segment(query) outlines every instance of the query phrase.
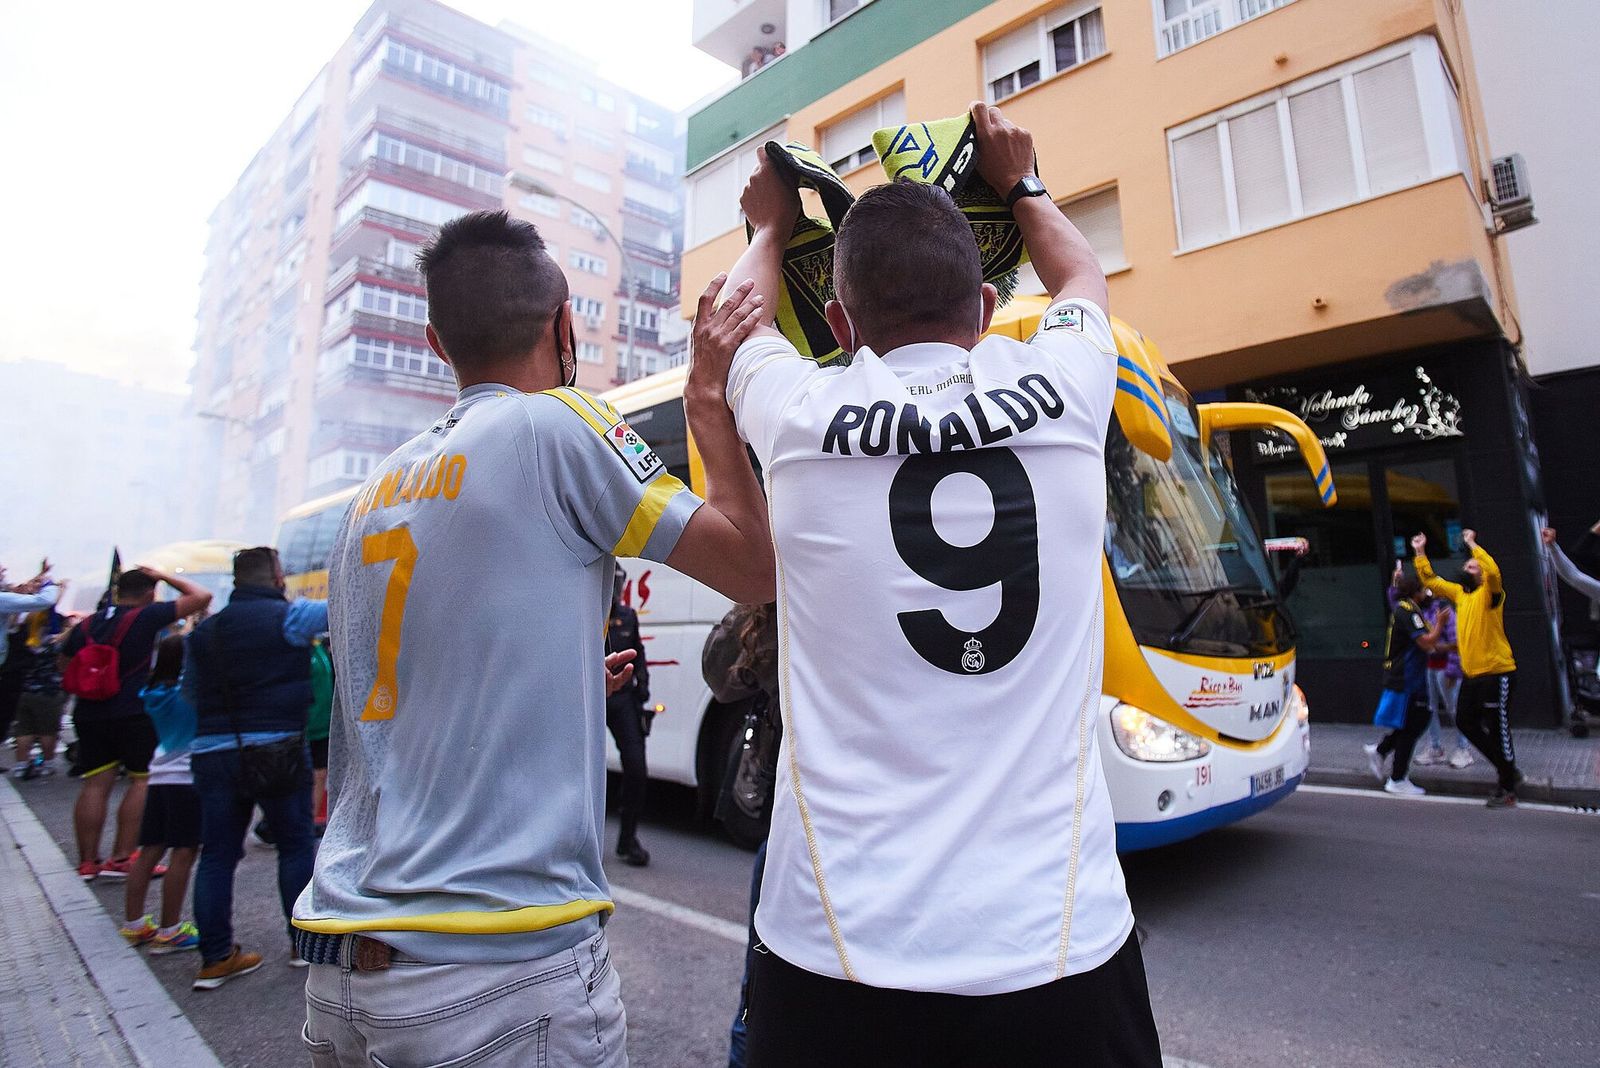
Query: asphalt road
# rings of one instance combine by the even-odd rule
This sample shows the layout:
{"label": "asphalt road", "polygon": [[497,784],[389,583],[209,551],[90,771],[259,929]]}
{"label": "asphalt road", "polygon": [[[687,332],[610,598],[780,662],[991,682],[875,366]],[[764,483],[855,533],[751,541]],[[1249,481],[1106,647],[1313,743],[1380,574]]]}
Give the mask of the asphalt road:
{"label": "asphalt road", "polygon": [[[1536,811],[1490,812],[1477,806],[1303,792],[1250,821],[1177,846],[1124,858],[1141,929],[1155,1012],[1167,1055],[1212,1067],[1600,1065],[1600,1012],[1596,1011],[1600,954],[1600,817]],[[620,906],[610,930],[629,1012],[631,1061],[638,1068],[723,1064],[741,964],[750,857],[693,821],[688,793],[661,786],[653,794],[659,813],[642,835],[654,858],[649,869],[613,868]],[[151,959],[151,965],[225,1063],[238,1068],[304,1064],[299,1042],[303,972],[291,970],[274,888],[274,853],[252,847],[239,872],[236,920],[240,941],[269,955],[262,971],[211,993],[188,989],[197,961],[187,955]],[[17,785],[69,855],[73,781],[59,778]],[[120,919],[122,885],[100,880],[95,894]]]}

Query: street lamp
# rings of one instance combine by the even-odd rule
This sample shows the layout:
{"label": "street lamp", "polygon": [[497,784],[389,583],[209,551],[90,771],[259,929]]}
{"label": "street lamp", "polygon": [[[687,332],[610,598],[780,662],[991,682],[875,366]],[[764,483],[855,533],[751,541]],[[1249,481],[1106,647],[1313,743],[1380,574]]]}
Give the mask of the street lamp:
{"label": "street lamp", "polygon": [[621,258],[622,268],[626,276],[629,305],[625,323],[625,347],[623,380],[627,381],[633,372],[635,323],[637,318],[638,278],[632,259],[618,238],[601,219],[599,215],[589,207],[538,178],[520,171],[512,170],[505,173],[505,182],[513,188],[529,193],[563,200],[585,212],[602,233],[616,248]]}

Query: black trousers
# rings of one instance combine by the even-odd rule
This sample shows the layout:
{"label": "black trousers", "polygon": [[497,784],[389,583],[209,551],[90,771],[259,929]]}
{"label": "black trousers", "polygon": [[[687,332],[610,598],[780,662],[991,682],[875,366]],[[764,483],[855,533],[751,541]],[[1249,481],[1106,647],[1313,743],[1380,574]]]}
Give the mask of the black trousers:
{"label": "black trousers", "polygon": [[811,973],[786,962],[761,946],[756,950],[750,983],[748,1065],[752,1068],[895,1068],[982,1068],[1074,1065],[1086,1068],[1160,1068],[1162,1061],[1137,937],[1134,933],[1110,960],[1094,970],[1017,992],[977,996],[884,989]]}
{"label": "black trousers", "polygon": [[1500,787],[1508,791],[1515,790],[1518,774],[1509,722],[1509,704],[1514,682],[1514,672],[1467,677],[1463,682],[1457,702],[1457,727],[1463,735],[1496,769]]}
{"label": "black trousers", "polygon": [[644,803],[648,776],[645,743],[639,704],[631,693],[624,691],[607,698],[607,726],[618,747],[622,769],[622,787],[619,803],[619,844],[626,844],[634,839]]}
{"label": "black trousers", "polygon": [[1431,718],[1431,708],[1425,696],[1409,694],[1403,726],[1388,733],[1378,744],[1378,753],[1384,754],[1394,753],[1391,780],[1397,782],[1407,778],[1415,747]]}

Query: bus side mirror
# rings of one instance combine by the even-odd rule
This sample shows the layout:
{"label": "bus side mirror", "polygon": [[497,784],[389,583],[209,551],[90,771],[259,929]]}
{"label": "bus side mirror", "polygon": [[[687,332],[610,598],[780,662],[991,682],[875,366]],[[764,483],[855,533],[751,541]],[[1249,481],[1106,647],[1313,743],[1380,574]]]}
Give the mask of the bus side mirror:
{"label": "bus side mirror", "polygon": [[1219,402],[1199,405],[1202,442],[1209,443],[1216,432],[1273,429],[1286,434],[1295,442],[1312,476],[1324,507],[1331,507],[1337,502],[1337,493],[1325,451],[1315,434],[1304,421],[1287,410],[1270,405],[1245,402]]}

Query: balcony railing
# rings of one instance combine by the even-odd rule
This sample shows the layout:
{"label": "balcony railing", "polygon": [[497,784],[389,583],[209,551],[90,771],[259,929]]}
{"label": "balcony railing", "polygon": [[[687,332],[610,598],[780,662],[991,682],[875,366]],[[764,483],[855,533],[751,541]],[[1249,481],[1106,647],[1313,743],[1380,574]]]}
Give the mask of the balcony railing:
{"label": "balcony railing", "polygon": [[624,163],[624,174],[665,189],[675,188],[680,182],[679,177],[669,172],[663,171],[645,162],[631,158]]}
{"label": "balcony railing", "polygon": [[382,425],[354,422],[323,422],[315,431],[311,439],[310,455],[314,457],[340,447],[366,448],[378,451],[389,452],[403,444],[415,435],[415,431]]}
{"label": "balcony railing", "polygon": [[347,389],[391,389],[450,400],[456,397],[456,387],[454,381],[413,373],[389,369],[347,365],[322,373],[317,380],[316,392],[319,402],[332,398]]}
{"label": "balcony railing", "polygon": [[342,200],[360,183],[370,177],[396,179],[410,189],[463,205],[466,210],[492,210],[501,206],[498,187],[502,179],[494,177],[495,192],[486,191],[387,160],[368,157],[344,176],[335,201]]}
{"label": "balcony railing", "polygon": [[478,140],[387,108],[373,107],[348,127],[353,131],[345,146],[346,153],[376,127],[392,133],[416,137],[434,146],[469,157],[473,162],[483,162],[492,169],[503,170],[506,164],[506,156],[504,146]]}
{"label": "balcony railing", "polygon": [[329,246],[335,248],[356,229],[364,225],[383,226],[419,244],[432,239],[438,228],[419,220],[374,208],[369,207],[363,209],[335,232]]}
{"label": "balcony railing", "polygon": [[352,257],[330,273],[325,289],[325,299],[333,297],[358,275],[362,275],[420,288],[423,284],[420,272],[412,268],[393,264],[371,257]]}
{"label": "balcony railing", "polygon": [[358,332],[402,338],[420,345],[426,346],[425,324],[378,314],[353,308],[326,324],[319,340],[320,346],[325,347],[348,334]]}
{"label": "balcony railing", "polygon": [[664,250],[654,245],[630,239],[624,238],[622,243],[625,250],[631,256],[637,257],[667,267],[672,266],[675,258],[675,253],[671,250]]}
{"label": "balcony railing", "polygon": [[1182,16],[1167,20],[1160,27],[1160,55],[1165,56],[1189,47],[1244,22],[1252,20],[1293,2],[1293,0],[1209,0],[1209,2],[1195,4]]}
{"label": "balcony railing", "polygon": [[654,221],[666,226],[675,226],[678,222],[681,215],[677,212],[664,211],[660,209],[630,198],[625,198],[623,202],[623,211]]}
{"label": "balcony railing", "polygon": [[[635,347],[660,348],[659,331],[643,327],[635,327],[634,336]],[[614,340],[625,343],[627,339],[627,327],[623,324],[617,324]]]}

